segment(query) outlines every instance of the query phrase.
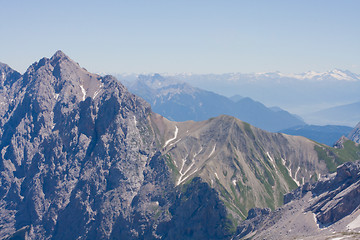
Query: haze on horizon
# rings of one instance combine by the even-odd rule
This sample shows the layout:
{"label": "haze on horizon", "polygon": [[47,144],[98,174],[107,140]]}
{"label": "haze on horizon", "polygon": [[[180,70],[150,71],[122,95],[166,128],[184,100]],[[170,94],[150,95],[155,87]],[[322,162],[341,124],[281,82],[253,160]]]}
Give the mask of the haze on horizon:
{"label": "haze on horizon", "polygon": [[91,72],[124,73],[162,72],[173,73],[190,72],[195,73],[260,72],[270,72],[297,73],[309,71],[327,71],[337,68],[360,73],[360,34],[358,30],[360,2],[355,0],[336,1],[332,0],[306,1],[237,1],[233,0],[227,1],[166,1],[162,0],[148,1],[71,1],[67,0],[59,2],[40,0],[30,1],[21,0],[17,1],[1,1],[0,29],[1,35],[0,60],[16,70],[22,72],[37,59],[50,56],[59,48]]}

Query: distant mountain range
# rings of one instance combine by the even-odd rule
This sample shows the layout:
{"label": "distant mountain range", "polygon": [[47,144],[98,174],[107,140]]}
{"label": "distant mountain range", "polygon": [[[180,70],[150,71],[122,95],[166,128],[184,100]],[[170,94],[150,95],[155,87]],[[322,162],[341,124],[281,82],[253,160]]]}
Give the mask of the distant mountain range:
{"label": "distant mountain range", "polygon": [[281,130],[279,132],[287,134],[292,135],[304,136],[305,137],[313,140],[317,142],[325,144],[329,146],[333,146],[342,136],[348,136],[348,134],[352,131],[352,127],[333,125],[320,126],[314,125],[302,125],[304,126],[300,126],[292,127],[287,129]]}
{"label": "distant mountain range", "polygon": [[[304,116],[304,117],[307,121],[312,122],[318,124],[323,124],[325,123],[345,125],[353,127],[357,124],[360,118],[360,101],[354,103],[343,105],[333,107],[312,113]],[[360,99],[360,94],[359,97]]]}
{"label": "distant mountain range", "polygon": [[140,75],[136,81],[127,86],[130,91],[137,95],[142,97],[151,104],[154,111],[166,117],[171,120],[178,121],[185,121],[189,120],[200,121],[204,120],[224,114],[236,117],[257,127],[270,131],[275,132],[282,129],[305,124],[300,118],[285,111],[279,108],[268,108],[264,105],[247,97],[234,96],[231,99],[212,92],[193,87],[186,83],[181,83],[174,80],[168,79],[158,74],[152,75]]}
{"label": "distant mountain range", "polygon": [[[225,96],[232,96],[236,95],[249,97],[258,101],[268,106],[277,106],[294,114],[301,116],[307,123],[315,125],[346,125],[353,127],[357,122],[345,115],[341,117],[342,121],[333,121],[325,116],[320,116],[312,122],[313,118],[307,118],[307,116],[324,109],[360,101],[358,90],[360,87],[360,75],[344,70],[335,69],[335,70],[324,72],[318,72],[310,71],[305,73],[295,74],[286,74],[278,72],[266,73],[252,73],[248,74],[240,73],[214,74],[161,74],[167,81],[182,82],[188,83],[192,86],[207,90]],[[132,82],[137,78],[137,74],[117,74],[118,79],[125,80]]]}

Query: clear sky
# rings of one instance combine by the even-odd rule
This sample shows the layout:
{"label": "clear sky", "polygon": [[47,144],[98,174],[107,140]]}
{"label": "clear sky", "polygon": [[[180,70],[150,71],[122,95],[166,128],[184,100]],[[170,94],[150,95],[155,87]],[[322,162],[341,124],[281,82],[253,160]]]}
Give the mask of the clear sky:
{"label": "clear sky", "polygon": [[280,71],[287,73],[297,73],[310,70],[325,71],[336,68],[347,69],[360,74],[360,0],[354,0],[238,0],[133,0],[121,1],[63,0],[59,1],[49,0],[0,0],[0,62],[6,63],[20,72],[24,72],[28,66],[44,56],[49,57],[60,49],[91,72],[122,73],[164,72],[173,73],[190,72],[199,73],[254,72]]}

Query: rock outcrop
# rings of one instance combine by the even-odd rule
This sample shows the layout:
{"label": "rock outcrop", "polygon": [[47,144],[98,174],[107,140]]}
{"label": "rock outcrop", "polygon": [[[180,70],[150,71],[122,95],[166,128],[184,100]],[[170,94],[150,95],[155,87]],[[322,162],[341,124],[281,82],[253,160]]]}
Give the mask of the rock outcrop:
{"label": "rock outcrop", "polygon": [[238,228],[238,235],[236,239],[246,238],[251,236],[254,239],[308,239],[331,239],[342,236],[345,238],[359,239],[360,221],[360,161],[351,163],[346,163],[338,167],[336,173],[324,177],[314,184],[306,184],[298,188],[285,196],[286,205],[269,214],[259,214],[254,217],[243,222]]}
{"label": "rock outcrop", "polygon": [[348,137],[351,140],[357,143],[360,143],[360,121],[356,126],[351,132]]}

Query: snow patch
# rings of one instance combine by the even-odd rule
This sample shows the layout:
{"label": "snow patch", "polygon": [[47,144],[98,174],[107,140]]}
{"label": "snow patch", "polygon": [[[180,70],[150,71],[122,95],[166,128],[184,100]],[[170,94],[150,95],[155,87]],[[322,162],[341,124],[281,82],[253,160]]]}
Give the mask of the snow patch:
{"label": "snow patch", "polygon": [[166,141],[164,147],[166,147],[169,143],[177,138],[178,131],[178,127],[176,125],[175,128],[174,137]]}
{"label": "snow patch", "polygon": [[55,93],[54,96],[55,99],[57,100],[59,96],[60,95]]}
{"label": "snow patch", "polygon": [[83,101],[85,101],[86,97],[86,91],[83,86],[84,85],[80,85],[81,90],[83,94]]}
{"label": "snow patch", "polygon": [[349,230],[353,230],[357,228],[360,228],[360,214],[357,218],[347,225],[347,227]]}
{"label": "snow patch", "polygon": [[235,179],[233,180],[232,181],[233,185],[236,186],[236,179]]}
{"label": "snow patch", "polygon": [[215,171],[215,175],[217,179],[219,179],[217,173]]}
{"label": "snow patch", "polygon": [[133,116],[133,118],[135,126],[137,125],[137,123],[136,116]]}

